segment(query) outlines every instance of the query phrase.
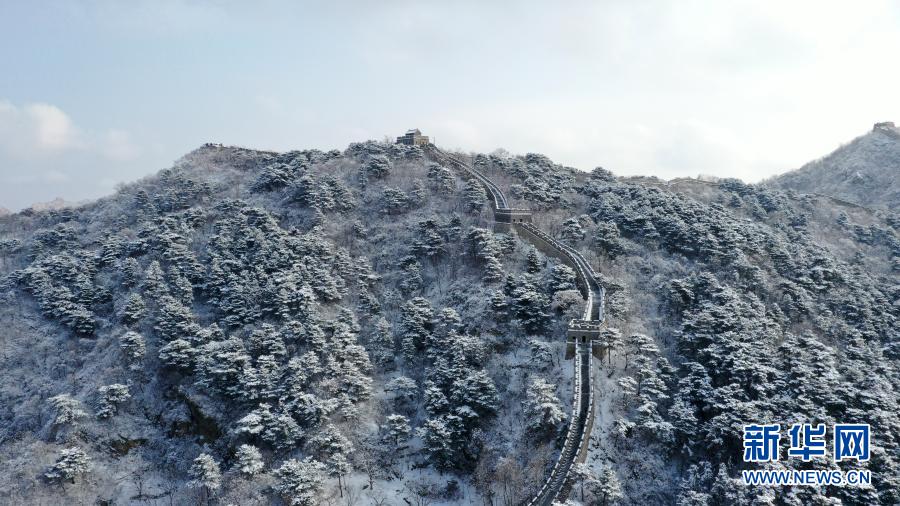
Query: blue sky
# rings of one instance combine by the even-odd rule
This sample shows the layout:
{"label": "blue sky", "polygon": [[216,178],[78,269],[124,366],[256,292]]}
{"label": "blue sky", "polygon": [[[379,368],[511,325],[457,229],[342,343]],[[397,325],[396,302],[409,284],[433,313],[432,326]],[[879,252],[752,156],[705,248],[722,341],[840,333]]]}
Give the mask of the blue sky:
{"label": "blue sky", "polygon": [[542,152],[563,163],[584,169],[603,166],[619,174],[652,174],[665,178],[711,174],[754,180],[796,167],[865,132],[875,121],[900,120],[900,69],[895,62],[900,40],[900,8],[890,1],[844,2],[657,1],[525,2],[291,2],[104,2],[0,1],[0,207],[15,209],[57,197],[76,201],[112,193],[115,184],[134,180],[167,166],[188,151],[208,141],[269,149],[342,148],[352,141],[395,135],[415,125],[446,147],[483,151]]}

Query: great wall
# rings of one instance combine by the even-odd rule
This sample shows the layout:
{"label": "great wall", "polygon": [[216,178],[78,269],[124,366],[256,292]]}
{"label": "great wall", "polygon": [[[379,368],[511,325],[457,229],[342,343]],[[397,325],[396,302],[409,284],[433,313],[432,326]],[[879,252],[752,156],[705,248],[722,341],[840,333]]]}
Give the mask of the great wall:
{"label": "great wall", "polygon": [[585,308],[581,319],[571,320],[567,330],[567,358],[574,358],[574,381],[572,411],[563,446],[555,463],[539,491],[523,504],[529,506],[550,506],[556,501],[563,502],[570,493],[573,482],[572,471],[574,464],[583,462],[587,455],[589,437],[593,426],[594,416],[593,379],[593,358],[601,356],[604,351],[599,337],[604,318],[604,291],[590,265],[578,251],[550,236],[533,224],[531,210],[510,208],[507,200],[501,189],[491,180],[457,155],[445,152],[429,143],[421,147],[434,161],[454,167],[469,178],[474,178],[482,184],[493,202],[493,213],[496,230],[514,231],[544,253],[554,257],[575,270],[578,287],[585,301]]}

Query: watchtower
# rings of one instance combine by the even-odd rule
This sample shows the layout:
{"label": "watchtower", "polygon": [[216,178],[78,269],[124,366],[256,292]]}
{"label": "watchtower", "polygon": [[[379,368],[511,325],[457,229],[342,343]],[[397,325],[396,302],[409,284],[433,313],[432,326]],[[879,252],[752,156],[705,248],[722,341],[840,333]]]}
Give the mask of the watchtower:
{"label": "watchtower", "polygon": [[495,221],[503,223],[509,223],[513,224],[522,223],[532,223],[532,211],[529,209],[520,209],[506,208],[504,209],[496,209],[494,215]]}
{"label": "watchtower", "polygon": [[576,347],[576,343],[590,343],[592,353],[597,359],[602,359],[607,347],[600,339],[602,325],[602,321],[592,320],[573,319],[569,323],[566,334],[567,338],[566,357],[570,358],[574,357]]}
{"label": "watchtower", "polygon": [[428,145],[430,142],[428,136],[422,135],[419,129],[411,129],[406,132],[403,136],[397,137],[396,144],[402,144],[420,146]]}

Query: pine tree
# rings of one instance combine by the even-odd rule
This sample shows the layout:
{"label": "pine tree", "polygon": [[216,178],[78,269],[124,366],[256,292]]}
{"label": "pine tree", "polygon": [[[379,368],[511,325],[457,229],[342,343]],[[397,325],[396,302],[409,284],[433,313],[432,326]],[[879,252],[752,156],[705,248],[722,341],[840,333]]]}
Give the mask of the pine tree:
{"label": "pine tree", "polygon": [[487,200],[487,195],[484,187],[475,179],[473,178],[466,181],[463,192],[463,198],[466,211],[473,213],[480,213],[484,207]]}
{"label": "pine tree", "polygon": [[604,221],[597,224],[594,235],[594,242],[598,249],[605,252],[610,258],[615,258],[623,254],[625,250],[620,239],[620,233],[618,228],[614,222],[608,222]]}
{"label": "pine tree", "polygon": [[84,410],[81,402],[67,394],[60,394],[49,399],[50,404],[55,409],[55,414],[53,424],[57,426],[72,425],[76,424],[80,420],[88,415]]}
{"label": "pine tree", "polygon": [[159,309],[156,315],[154,329],[160,336],[167,340],[171,340],[179,338],[188,338],[199,329],[193,322],[193,313],[179,301],[173,297],[169,296],[164,296],[159,303]]}
{"label": "pine tree", "polygon": [[543,268],[545,263],[541,258],[536,248],[533,247],[529,249],[526,261],[526,271],[530,274],[535,274],[540,272]]}
{"label": "pine tree", "polygon": [[426,412],[433,416],[437,415],[445,411],[450,405],[446,395],[430,380],[425,382],[423,391],[424,405]]}
{"label": "pine tree", "polygon": [[491,295],[490,302],[490,306],[494,313],[493,317],[501,320],[501,321],[505,319],[509,304],[507,296],[501,290],[497,290]]}
{"label": "pine tree", "polygon": [[518,243],[515,236],[512,233],[502,234],[500,241],[501,251],[505,254],[511,254],[515,252],[517,247]]}
{"label": "pine tree", "polygon": [[533,379],[526,393],[526,400],[523,409],[526,419],[526,428],[541,438],[557,435],[566,419],[566,415],[555,392],[555,387],[542,378]]}
{"label": "pine tree", "polygon": [[323,462],[326,470],[331,475],[337,477],[339,490],[342,490],[341,480],[351,469],[348,459],[348,455],[352,454],[354,450],[351,442],[338,431],[333,425],[329,424],[313,437],[310,440],[309,444],[315,451],[315,455],[319,461]]}
{"label": "pine tree", "polygon": [[321,491],[324,479],[323,475],[325,468],[320,462],[308,458],[302,461],[291,459],[284,462],[274,473],[276,481],[273,487],[291,506],[315,506],[318,502],[318,496]]}
{"label": "pine tree", "polygon": [[109,418],[117,414],[119,405],[128,400],[131,396],[127,385],[117,383],[100,387],[98,390],[99,400],[96,413],[98,418],[103,419]]}
{"label": "pine tree", "polygon": [[139,322],[144,316],[146,307],[143,299],[139,293],[131,293],[126,299],[121,312],[121,321],[125,324],[130,326]]}
{"label": "pine tree", "polygon": [[401,306],[400,327],[399,337],[403,354],[407,361],[412,361],[416,357],[417,351],[423,347],[428,341],[433,313],[430,303],[422,297],[416,297]]}
{"label": "pine tree", "polygon": [[408,418],[402,415],[396,414],[388,416],[386,420],[387,426],[387,437],[391,440],[393,445],[395,448],[399,446],[401,442],[405,441],[409,438],[411,430]]}
{"label": "pine tree", "polygon": [[445,417],[440,417],[427,420],[418,431],[422,440],[423,450],[428,456],[430,462],[438,469],[445,470],[454,467],[456,455],[453,446],[455,436]]}
{"label": "pine tree", "polygon": [[188,340],[182,339],[175,339],[164,345],[159,351],[159,358],[161,362],[170,367],[184,371],[188,371],[192,370],[194,364],[194,360],[198,352]]}
{"label": "pine tree", "polygon": [[288,450],[295,447],[305,433],[291,416],[284,413],[273,413],[269,404],[263,403],[237,422],[237,432],[257,435],[264,441],[277,450]]}
{"label": "pine tree", "polygon": [[415,381],[408,377],[404,376],[399,376],[386,383],[384,390],[393,395],[394,406],[398,409],[405,410],[415,409],[415,404],[414,402],[417,396],[418,387]]}
{"label": "pine tree", "polygon": [[502,265],[499,259],[500,253],[500,247],[489,230],[473,227],[470,231],[467,237],[473,256],[481,260],[484,266],[485,274],[485,279],[490,282],[499,281],[503,279],[504,275]]}
{"label": "pine tree", "polygon": [[453,193],[456,189],[456,179],[450,169],[431,163],[428,167],[427,177],[429,181],[429,186],[435,194],[446,195]]}
{"label": "pine tree", "polygon": [[90,471],[91,467],[91,460],[83,450],[77,447],[70,447],[61,451],[55,463],[45,472],[44,476],[49,480],[55,482],[66,482],[74,483],[77,477]]}
{"label": "pine tree", "polygon": [[370,319],[374,318],[380,314],[382,310],[381,304],[377,297],[366,287],[364,286],[360,288],[358,296],[358,308],[360,312],[365,319]]}
{"label": "pine tree", "polygon": [[604,466],[597,480],[591,484],[590,491],[601,506],[611,506],[619,503],[619,501],[625,497],[617,474],[611,467]]}
{"label": "pine tree", "polygon": [[120,347],[128,363],[134,366],[143,359],[146,350],[144,338],[139,333],[132,331],[128,331],[120,337]]}
{"label": "pine tree", "polygon": [[530,362],[539,370],[546,370],[553,365],[553,353],[549,344],[549,343],[533,338],[529,340],[529,346],[531,355]]}
{"label": "pine tree", "polygon": [[365,171],[368,178],[375,179],[382,179],[386,178],[393,168],[393,165],[390,159],[384,155],[375,155],[370,157],[365,166]]}
{"label": "pine tree", "polygon": [[469,373],[465,378],[455,381],[452,387],[451,401],[454,406],[467,406],[473,410],[481,416],[492,414],[496,411],[499,400],[498,392],[493,382],[484,370]]}
{"label": "pine tree", "polygon": [[260,452],[256,447],[246,444],[239,446],[235,454],[236,463],[235,467],[243,476],[250,477],[255,475],[263,470],[264,466]]}
{"label": "pine tree", "polygon": [[398,214],[406,209],[409,201],[407,195],[400,189],[390,187],[386,187],[383,191],[382,200],[383,212],[391,215]]}
{"label": "pine tree", "polygon": [[549,323],[549,310],[550,302],[544,295],[538,292],[530,285],[526,284],[516,287],[512,295],[513,303],[513,312],[524,328],[527,332],[533,335],[541,333]]}
{"label": "pine tree", "polygon": [[577,217],[573,217],[566,220],[563,224],[563,229],[561,235],[563,240],[575,243],[579,242],[584,239],[585,233],[578,218]]}
{"label": "pine tree", "polygon": [[271,355],[277,357],[283,357],[287,355],[287,350],[281,335],[271,324],[263,324],[249,335],[247,342],[248,351],[253,355],[257,356],[264,355]]}
{"label": "pine tree", "polygon": [[208,454],[204,453],[194,459],[193,463],[188,472],[190,479],[188,484],[190,487],[200,489],[207,500],[213,493],[221,487],[221,473],[219,465],[213,457]]}
{"label": "pine tree", "polygon": [[441,256],[445,251],[444,239],[436,218],[429,218],[418,223],[418,233],[413,246],[413,251],[418,255],[430,258],[435,258]]}
{"label": "pine tree", "polygon": [[420,269],[418,262],[412,262],[407,265],[402,272],[400,281],[398,286],[403,293],[409,295],[419,291],[422,288],[423,282]]}
{"label": "pine tree", "polygon": [[136,259],[130,257],[122,261],[121,264],[122,282],[124,286],[129,288],[137,286],[141,278],[142,272],[143,272],[139,263]]}
{"label": "pine tree", "polygon": [[193,286],[188,278],[179,273],[172,276],[171,291],[172,295],[180,302],[188,306],[193,305]]}
{"label": "pine tree", "polygon": [[446,354],[448,347],[453,345],[455,337],[461,326],[461,320],[459,315],[453,308],[443,308],[436,316],[433,323],[434,331],[426,345],[428,358],[433,359]]}
{"label": "pine tree", "polygon": [[369,354],[374,364],[383,369],[389,369],[394,361],[394,339],[390,325],[384,317],[379,317],[372,327],[372,330],[368,337],[368,346]]}
{"label": "pine tree", "polygon": [[600,342],[606,348],[607,364],[611,364],[612,355],[614,351],[622,347],[624,342],[620,330],[614,327],[604,327],[601,331],[600,338]]}
{"label": "pine tree", "polygon": [[549,289],[551,293],[566,290],[575,290],[576,274],[574,270],[566,265],[562,264],[557,264],[552,267],[550,272]]}
{"label": "pine tree", "polygon": [[168,294],[168,286],[165,281],[165,277],[162,269],[158,261],[154,260],[148,267],[144,274],[144,281],[142,287],[145,293],[150,295],[153,300],[158,300],[162,297]]}
{"label": "pine tree", "polygon": [[93,335],[96,325],[96,321],[92,312],[83,308],[75,307],[65,312],[63,318],[63,322],[77,334],[81,336],[89,336]]}
{"label": "pine tree", "polygon": [[412,187],[409,193],[410,203],[417,206],[422,204],[427,200],[427,195],[425,187],[420,180],[416,180],[412,182]]}

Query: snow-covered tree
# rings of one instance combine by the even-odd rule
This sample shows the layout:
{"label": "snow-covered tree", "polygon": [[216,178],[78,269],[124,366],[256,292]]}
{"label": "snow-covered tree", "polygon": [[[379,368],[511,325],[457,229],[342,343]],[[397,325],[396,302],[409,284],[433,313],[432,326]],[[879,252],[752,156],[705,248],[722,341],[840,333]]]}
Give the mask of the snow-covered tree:
{"label": "snow-covered tree", "polygon": [[411,429],[408,418],[402,415],[396,414],[392,414],[387,417],[386,424],[387,437],[389,437],[395,447],[410,436]]}
{"label": "snow-covered tree", "polygon": [[404,356],[408,362],[415,359],[417,350],[422,349],[427,341],[430,334],[431,320],[434,313],[427,299],[421,297],[417,297],[404,304],[401,308],[401,313],[399,329],[399,338]]}
{"label": "snow-covered tree", "polygon": [[270,404],[262,403],[255,409],[237,421],[237,432],[259,436],[262,440],[278,450],[287,450],[295,447],[304,435],[304,431],[291,416],[285,413],[272,412]]}
{"label": "snow-covered tree", "polygon": [[158,356],[161,362],[170,367],[186,371],[192,369],[195,357],[198,352],[188,340],[184,339],[174,339],[160,348]]}
{"label": "snow-covered tree", "polygon": [[429,164],[428,169],[427,176],[429,183],[429,187],[436,193],[440,195],[448,195],[456,189],[456,179],[453,174],[449,169],[438,164]]}
{"label": "snow-covered tree", "polygon": [[375,155],[370,157],[365,166],[366,175],[372,179],[383,179],[390,173],[393,168],[393,164],[387,156],[381,155]]}
{"label": "snow-covered tree", "polygon": [[371,327],[371,332],[368,336],[367,348],[373,363],[377,366],[384,369],[390,369],[394,361],[395,352],[393,335],[390,325],[384,317],[379,317]]}
{"label": "snow-covered tree", "polygon": [[527,429],[532,432],[540,438],[556,436],[561,429],[567,417],[556,394],[555,387],[542,378],[532,380],[526,392],[526,399],[523,407]]}
{"label": "snow-covered tree", "polygon": [[348,457],[353,453],[354,448],[350,441],[340,433],[334,425],[327,425],[310,439],[309,446],[314,450],[314,454],[317,459],[324,464],[327,472],[331,475],[337,477],[339,489],[342,488],[341,478],[348,473],[351,469]]}
{"label": "snow-covered tree", "polygon": [[308,458],[301,461],[294,459],[286,460],[274,473],[276,481],[273,487],[291,506],[313,506],[319,503],[319,494],[323,486],[325,466],[318,461]]}
{"label": "snow-covered tree", "polygon": [[563,229],[561,235],[564,241],[569,241],[574,243],[579,242],[585,238],[585,232],[578,218],[577,217],[573,217],[566,220],[563,224]]}
{"label": "snow-covered tree", "polygon": [[427,420],[418,431],[423,443],[423,449],[429,457],[429,460],[439,469],[449,469],[455,466],[456,454],[454,447],[454,441],[456,438],[455,432],[446,418],[441,417]]}
{"label": "snow-covered tree", "polygon": [[480,228],[472,228],[468,234],[467,239],[473,256],[482,262],[484,266],[485,278],[488,281],[497,281],[502,280],[504,275],[502,265],[500,261],[500,246],[494,238],[490,231]]}
{"label": "snow-covered tree", "polygon": [[624,247],[621,242],[619,229],[614,222],[599,222],[594,233],[594,243],[600,251],[604,252],[611,258],[615,258],[624,253]]}
{"label": "snow-covered tree", "polygon": [[617,474],[611,467],[604,466],[597,479],[591,483],[589,489],[591,494],[600,506],[611,506],[619,503],[624,496],[621,484]]}
{"label": "snow-covered tree", "polygon": [[194,459],[188,473],[190,480],[188,484],[190,487],[199,489],[202,491],[204,498],[207,498],[213,493],[221,487],[221,473],[219,465],[215,459],[209,454],[203,453]]}
{"label": "snow-covered tree", "polygon": [[98,389],[98,401],[96,414],[98,418],[102,419],[109,418],[117,414],[119,405],[131,398],[128,386],[123,384],[114,384],[102,386]]}
{"label": "snow-covered tree", "polygon": [[464,405],[470,408],[480,415],[484,416],[492,414],[496,411],[499,400],[497,389],[493,381],[484,370],[472,372],[454,383],[452,387],[451,401],[458,406]]}
{"label": "snow-covered tree", "polygon": [[138,285],[143,272],[139,263],[136,259],[129,257],[122,262],[121,272],[123,285],[130,288]]}
{"label": "snow-covered tree", "polygon": [[549,311],[550,302],[547,297],[535,289],[532,285],[525,283],[515,287],[512,296],[513,301],[512,303],[514,316],[519,320],[526,331],[532,334],[539,334],[548,325],[550,316]]}
{"label": "snow-covered tree", "polygon": [[467,180],[463,191],[463,198],[465,205],[467,211],[477,213],[483,209],[487,201],[487,194],[483,186],[476,179],[472,178]]}
{"label": "snow-covered tree", "polygon": [[400,409],[408,409],[412,407],[417,396],[418,386],[414,380],[405,376],[399,376],[387,382],[384,388],[386,392],[391,393],[396,407]]}
{"label": "snow-covered tree", "polygon": [[58,426],[71,425],[75,424],[81,419],[87,416],[87,414],[83,407],[82,403],[68,394],[61,394],[48,399],[55,412],[53,422],[53,424]]}
{"label": "snow-covered tree", "polygon": [[244,444],[239,446],[235,453],[235,467],[243,476],[254,476],[263,470],[264,466],[260,451],[254,446],[248,444]]}
{"label": "snow-covered tree", "polygon": [[401,189],[388,187],[383,190],[382,201],[383,209],[386,214],[397,214],[405,210],[409,201],[408,197]]}
{"label": "snow-covered tree", "polygon": [[120,347],[128,363],[135,364],[141,360],[144,356],[146,349],[144,338],[138,333],[133,331],[129,331],[120,336]]}
{"label": "snow-covered tree", "polygon": [[121,312],[121,319],[124,324],[129,325],[133,325],[141,320],[145,313],[146,306],[143,299],[139,293],[131,293],[126,299]]}
{"label": "snow-covered tree", "polygon": [[566,265],[562,264],[557,264],[552,267],[550,272],[549,289],[551,293],[566,290],[574,290],[575,288],[576,274],[574,270]]}
{"label": "snow-covered tree", "polygon": [[531,247],[528,251],[526,262],[526,271],[531,274],[535,274],[541,271],[544,266],[544,262],[541,257],[536,248]]}
{"label": "snow-covered tree", "polygon": [[74,483],[77,477],[90,471],[91,467],[91,460],[85,452],[81,448],[74,447],[61,450],[56,462],[43,474],[47,479],[54,482],[67,482]]}

